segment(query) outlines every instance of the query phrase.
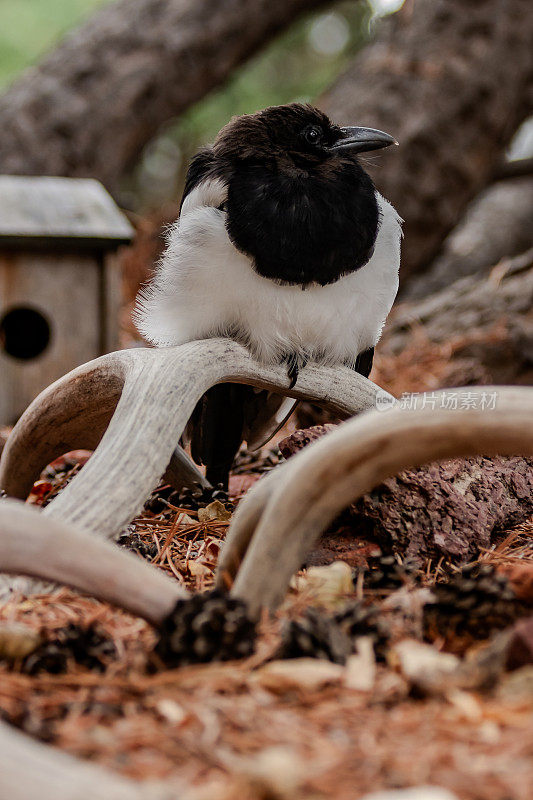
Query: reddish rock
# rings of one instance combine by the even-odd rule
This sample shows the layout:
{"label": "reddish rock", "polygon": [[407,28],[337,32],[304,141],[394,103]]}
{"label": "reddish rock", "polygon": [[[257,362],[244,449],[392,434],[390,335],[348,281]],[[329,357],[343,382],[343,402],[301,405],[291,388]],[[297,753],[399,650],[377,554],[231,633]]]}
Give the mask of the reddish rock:
{"label": "reddish rock", "polygon": [[[518,457],[477,457],[465,459],[452,459],[411,470],[406,470],[388,479],[356,502],[352,508],[351,526],[356,537],[377,542],[386,548],[392,548],[413,557],[444,557],[468,561],[499,540],[511,527],[524,522],[533,514],[533,459]],[[299,430],[279,443],[280,451],[287,458],[337,427],[327,424]]]}
{"label": "reddish rock", "polygon": [[252,473],[250,474],[230,475],[229,482],[229,494],[231,498],[239,498],[246,493],[261,476],[259,473]]}
{"label": "reddish rock", "polygon": [[283,456],[287,459],[309,444],[325,435],[329,432],[336,429],[336,425],[330,423],[323,425],[317,425],[309,428],[298,430],[289,436],[279,442],[279,448]]}

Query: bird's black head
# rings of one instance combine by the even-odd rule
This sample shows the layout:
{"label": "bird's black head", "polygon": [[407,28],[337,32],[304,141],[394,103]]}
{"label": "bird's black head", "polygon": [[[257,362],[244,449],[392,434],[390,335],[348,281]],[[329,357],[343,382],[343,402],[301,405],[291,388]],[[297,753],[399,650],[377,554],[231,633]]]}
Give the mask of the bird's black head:
{"label": "bird's black head", "polygon": [[306,104],[291,104],[266,109],[257,113],[234,118],[219,132],[209,156],[205,153],[198,158],[211,160],[210,174],[224,179],[228,186],[226,226],[230,237],[236,247],[251,258],[257,273],[281,283],[326,285],[365,265],[371,257],[379,227],[379,210],[373,182],[357,161],[357,153],[385,147],[396,142],[389,134],[369,128],[343,128],[336,125],[320,110]]}
{"label": "bird's black head", "polygon": [[219,133],[213,148],[217,156],[239,161],[253,161],[260,160],[266,163],[275,162],[281,171],[296,172],[300,169],[304,171],[311,171],[326,163],[332,167],[340,160],[347,157],[353,160],[358,153],[388,146],[395,143],[393,137],[376,129],[351,127],[342,128],[332,122],[325,113],[308,104],[293,103],[288,105],[271,107],[253,114],[233,118]]}

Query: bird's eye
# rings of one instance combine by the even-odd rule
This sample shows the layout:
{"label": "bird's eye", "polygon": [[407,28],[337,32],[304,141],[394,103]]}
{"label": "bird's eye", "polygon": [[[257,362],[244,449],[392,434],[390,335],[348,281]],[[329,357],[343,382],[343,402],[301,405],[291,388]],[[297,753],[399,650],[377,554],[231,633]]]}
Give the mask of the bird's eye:
{"label": "bird's eye", "polygon": [[318,144],[321,140],[323,134],[321,128],[317,126],[311,125],[304,130],[304,136],[307,142],[311,144]]}

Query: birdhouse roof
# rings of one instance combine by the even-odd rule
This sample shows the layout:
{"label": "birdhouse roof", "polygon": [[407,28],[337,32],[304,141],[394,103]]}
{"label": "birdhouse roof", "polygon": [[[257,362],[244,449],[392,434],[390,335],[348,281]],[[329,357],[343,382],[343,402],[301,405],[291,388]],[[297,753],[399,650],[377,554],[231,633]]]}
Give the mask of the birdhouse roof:
{"label": "birdhouse roof", "polygon": [[54,245],[99,250],[109,250],[130,242],[133,236],[133,229],[108,192],[98,181],[90,179],[48,177],[0,176],[0,246],[27,247],[34,245],[49,247]]}

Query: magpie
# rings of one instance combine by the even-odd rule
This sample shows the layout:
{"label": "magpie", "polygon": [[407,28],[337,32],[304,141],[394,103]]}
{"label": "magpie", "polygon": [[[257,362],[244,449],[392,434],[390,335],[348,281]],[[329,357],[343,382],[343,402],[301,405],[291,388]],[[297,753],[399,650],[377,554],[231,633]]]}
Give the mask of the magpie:
{"label": "magpie", "polygon": [[[215,336],[228,336],[241,342],[263,363],[286,363],[292,386],[308,360],[330,365],[345,364],[368,377],[372,366],[374,349],[397,292],[402,221],[391,204],[378,193],[357,155],[398,143],[388,133],[365,127],[338,127],[325,113],[308,104],[292,103],[233,118],[219,133],[213,144],[196,153],[189,166],[178,220],[170,228],[167,246],[151,283],[140,292],[135,313],[137,327],[147,341],[162,347]],[[212,484],[226,484],[233,459],[244,437],[257,445],[263,434],[272,434],[293,410],[296,401],[233,384],[219,384],[208,391],[197,406],[190,423],[192,458],[206,465],[206,476]]]}

